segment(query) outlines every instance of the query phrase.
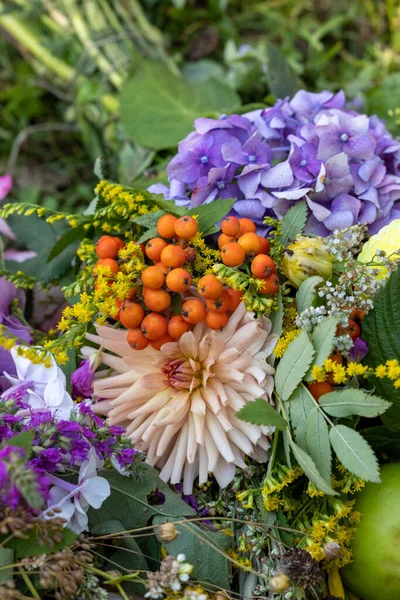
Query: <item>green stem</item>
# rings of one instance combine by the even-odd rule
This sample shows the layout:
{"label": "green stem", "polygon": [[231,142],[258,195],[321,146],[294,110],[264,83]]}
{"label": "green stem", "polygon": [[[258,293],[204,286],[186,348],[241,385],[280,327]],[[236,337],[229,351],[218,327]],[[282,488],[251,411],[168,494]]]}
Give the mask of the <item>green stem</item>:
{"label": "green stem", "polygon": [[37,38],[29,28],[17,18],[14,14],[9,13],[7,14],[0,14],[0,26],[5,30],[23,47],[27,50],[46,67],[57,74],[61,78],[68,81],[73,79],[75,72],[67,63],[55,57],[39,42]]}
{"label": "green stem", "polygon": [[23,568],[19,567],[18,571],[24,581],[30,592],[32,596],[36,600],[41,600],[39,595],[36,589],[32,583],[26,572],[25,572]]}
{"label": "green stem", "polygon": [[274,464],[276,456],[278,444],[279,436],[279,431],[280,430],[276,429],[274,434],[274,438],[271,456],[269,461],[268,468],[268,474],[272,471]]}

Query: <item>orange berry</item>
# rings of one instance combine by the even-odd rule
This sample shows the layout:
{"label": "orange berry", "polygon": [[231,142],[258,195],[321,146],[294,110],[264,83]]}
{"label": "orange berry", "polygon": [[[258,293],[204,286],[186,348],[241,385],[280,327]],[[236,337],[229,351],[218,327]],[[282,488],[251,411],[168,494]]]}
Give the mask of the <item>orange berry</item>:
{"label": "orange berry", "polygon": [[144,286],[153,290],[161,288],[164,284],[165,280],[165,276],[162,272],[157,266],[153,265],[154,266],[147,267],[142,273],[141,279]]}
{"label": "orange berry", "polygon": [[114,259],[117,255],[119,248],[118,244],[114,238],[106,235],[101,237],[96,244],[96,252],[97,256],[101,259]]}
{"label": "orange berry", "polygon": [[173,342],[176,340],[167,334],[161,338],[157,340],[154,340],[150,341],[151,346],[156,350],[161,350],[161,347],[166,343]]}
{"label": "orange berry", "polygon": [[241,302],[242,300],[242,292],[238,290],[234,290],[230,288],[226,290],[230,296],[230,306],[229,310],[233,312],[234,312]]}
{"label": "orange berry", "polygon": [[188,323],[195,324],[200,322],[204,320],[206,316],[206,309],[204,303],[199,299],[188,299],[182,306],[181,314],[184,320]]}
{"label": "orange berry", "polygon": [[221,223],[221,229],[224,234],[228,236],[235,236],[239,234],[240,228],[239,218],[232,216],[227,216],[225,217],[224,217]]}
{"label": "orange berry", "polygon": [[162,273],[166,276],[167,276],[169,272],[169,268],[166,266],[160,261],[158,262],[156,262],[155,266],[159,268]]}
{"label": "orange berry", "polygon": [[207,326],[214,330],[220,329],[226,325],[229,321],[229,317],[226,312],[218,312],[213,310],[209,310],[207,314],[205,319]]}
{"label": "orange berry", "polygon": [[130,329],[127,334],[126,338],[128,343],[130,347],[136,350],[143,350],[149,345],[149,341],[144,335],[140,329]]}
{"label": "orange berry", "polygon": [[175,216],[170,214],[166,214],[158,219],[157,224],[157,231],[160,236],[164,238],[168,238],[169,239],[175,237],[174,223],[178,220]]}
{"label": "orange berry", "polygon": [[218,298],[222,294],[223,290],[223,286],[216,276],[212,274],[208,274],[200,278],[197,284],[197,287],[199,295],[205,298],[211,299]]}
{"label": "orange berry", "polygon": [[258,292],[259,294],[264,295],[271,295],[277,293],[279,289],[279,280],[276,274],[274,272],[273,274],[266,278],[264,278],[264,282],[262,287],[261,288]]}
{"label": "orange berry", "polygon": [[331,384],[327,382],[316,382],[308,384],[308,388],[311,394],[314,398],[316,400],[318,400],[321,396],[325,394],[333,391],[333,388]]}
{"label": "orange berry", "polygon": [[170,294],[166,291],[162,289],[153,290],[149,288],[143,287],[143,299],[146,306],[149,310],[156,312],[162,312],[170,306],[171,302],[171,298]]}
{"label": "orange berry", "polygon": [[157,340],[163,337],[167,334],[167,321],[163,316],[156,312],[152,312],[145,316],[141,324],[141,330],[147,339],[152,340]]}
{"label": "orange berry", "polygon": [[237,244],[239,243],[230,242],[223,247],[221,251],[221,256],[223,263],[227,266],[232,267],[236,267],[241,265],[245,259],[245,252],[241,245]]}
{"label": "orange berry", "polygon": [[111,238],[116,242],[118,246],[118,250],[120,250],[124,248],[125,247],[125,243],[121,238],[114,236]]}
{"label": "orange berry", "polygon": [[179,339],[183,334],[190,330],[190,323],[186,322],[182,315],[175,315],[171,317],[171,318],[168,324],[168,333],[171,337],[175,339]]}
{"label": "orange berry", "polygon": [[270,251],[270,244],[268,240],[264,237],[263,236],[259,236],[261,246],[260,249],[260,253],[258,254],[268,254]]}
{"label": "orange berry", "polygon": [[119,270],[119,267],[117,261],[113,259],[109,258],[104,258],[106,259],[100,259],[95,265],[95,271],[98,266],[109,268],[113,274],[117,274]]}
{"label": "orange berry", "polygon": [[254,222],[251,219],[247,218],[241,218],[240,220],[239,218],[239,223],[240,227],[239,236],[241,236],[245,234],[250,232],[255,233],[256,231],[256,226]]}
{"label": "orange berry", "polygon": [[260,278],[264,278],[268,277],[275,272],[276,266],[273,260],[268,255],[264,254],[259,254],[252,260],[251,267],[251,272],[254,277]]}
{"label": "orange berry", "polygon": [[192,281],[191,275],[185,269],[181,268],[171,269],[166,278],[166,285],[172,292],[176,292],[180,293],[184,292],[190,288]]}
{"label": "orange berry", "polygon": [[125,301],[120,299],[115,302],[116,312],[113,317],[116,320],[120,320],[120,312],[123,306],[124,302]]}
{"label": "orange berry", "polygon": [[190,239],[194,237],[198,232],[198,223],[193,217],[189,216],[184,216],[176,220],[174,227],[175,232],[178,237],[186,239]]}
{"label": "orange berry", "polygon": [[159,238],[152,238],[146,243],[145,250],[145,255],[155,263],[160,261],[161,251],[168,245],[163,239]]}
{"label": "orange berry", "polygon": [[244,234],[238,238],[238,243],[244,250],[247,255],[254,255],[260,252],[261,245],[260,240],[258,235],[252,232],[249,232]]}
{"label": "orange berry", "polygon": [[234,238],[233,236],[229,236],[223,233],[218,237],[218,246],[221,251],[223,247],[223,246],[230,242],[231,242],[235,239]]}
{"label": "orange berry", "polygon": [[132,287],[128,292],[126,298],[126,300],[133,301],[135,298],[136,297],[138,288],[136,287]]}
{"label": "orange berry", "polygon": [[230,309],[231,302],[231,298],[228,292],[224,290],[221,295],[221,296],[215,299],[207,299],[206,302],[208,308],[212,311],[216,312],[221,313],[225,312]]}
{"label": "orange berry", "polygon": [[119,314],[119,318],[122,324],[128,329],[134,329],[138,327],[141,323],[144,317],[145,313],[143,308],[140,304],[132,302],[124,302],[121,309]]}
{"label": "orange berry", "polygon": [[172,268],[176,268],[180,267],[184,264],[185,260],[185,253],[182,247],[171,244],[169,244],[162,250],[160,258],[161,262],[166,266]]}
{"label": "orange berry", "polygon": [[355,320],[349,319],[347,328],[346,326],[345,328],[345,332],[349,334],[352,340],[354,340],[360,336],[361,331],[359,325],[354,321]]}

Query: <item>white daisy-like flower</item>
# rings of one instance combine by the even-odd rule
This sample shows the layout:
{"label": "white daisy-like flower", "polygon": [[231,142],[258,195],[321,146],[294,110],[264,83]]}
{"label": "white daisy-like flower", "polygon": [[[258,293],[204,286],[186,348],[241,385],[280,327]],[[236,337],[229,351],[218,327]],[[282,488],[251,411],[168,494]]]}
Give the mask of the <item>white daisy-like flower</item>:
{"label": "white daisy-like flower", "polygon": [[[271,323],[266,317],[259,321],[240,304],[221,331],[210,330],[204,322],[196,325],[192,331],[187,332],[177,341],[164,344],[159,352],[151,348],[141,351],[132,350],[126,341],[126,331],[99,326],[98,336],[88,335],[89,339],[102,347],[101,361],[112,369],[112,374],[104,376],[102,371],[94,382],[94,396],[100,400],[93,408],[99,414],[107,415],[109,425],[124,425],[127,435],[133,439],[137,448],[146,453],[148,464],[160,468],[160,478],[173,484],[184,481],[184,494],[190,494],[197,476],[200,485],[207,481],[209,472],[213,474],[222,488],[233,479],[236,467],[246,468],[245,455],[262,463],[267,460],[270,443],[268,437],[274,430],[270,427],[262,427],[244,422],[235,416],[238,410],[256,398],[262,398],[269,403],[273,389],[273,369],[266,361],[277,341],[277,335],[270,335]],[[87,356],[94,350],[86,348],[83,353]]]}

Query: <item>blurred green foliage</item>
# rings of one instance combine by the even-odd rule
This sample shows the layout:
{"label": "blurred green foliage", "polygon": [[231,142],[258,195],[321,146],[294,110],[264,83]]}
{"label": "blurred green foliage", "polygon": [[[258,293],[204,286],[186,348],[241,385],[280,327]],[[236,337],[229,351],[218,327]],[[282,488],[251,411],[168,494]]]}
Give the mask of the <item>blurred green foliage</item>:
{"label": "blurred green foliage", "polygon": [[[214,116],[219,102],[204,100],[211,83],[217,81],[232,110],[240,110],[240,104],[259,106],[294,92],[301,86],[313,91],[344,89],[355,109],[377,113],[388,120],[388,125],[395,134],[399,129],[400,81],[400,5],[394,0],[222,0],[126,0],[119,2],[104,0],[0,0],[0,173],[12,173],[16,184],[11,194],[20,201],[34,201],[51,208],[83,211],[90,201],[95,180],[93,165],[97,156],[101,155],[109,177],[144,185],[161,178],[173,145],[183,132],[182,125],[146,148],[146,123],[149,128],[149,140],[162,137],[163,101],[139,73],[144,61],[157,61],[163,70],[163,81],[183,80],[176,88],[196,106],[195,93],[197,89],[202,114]],[[122,89],[123,117],[120,121],[119,95]],[[166,111],[173,121],[175,113]]]}

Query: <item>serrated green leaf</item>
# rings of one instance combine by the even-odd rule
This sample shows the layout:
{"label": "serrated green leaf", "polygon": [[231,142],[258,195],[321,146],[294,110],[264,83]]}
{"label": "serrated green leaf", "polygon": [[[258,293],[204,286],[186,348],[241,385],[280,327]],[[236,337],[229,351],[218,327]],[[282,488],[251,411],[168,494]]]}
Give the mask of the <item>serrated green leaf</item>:
{"label": "serrated green leaf", "polygon": [[177,77],[173,74],[160,63],[149,61],[141,61],[140,66],[135,75],[124,84],[120,97],[120,107],[121,123],[127,133],[134,142],[144,147],[159,150],[173,147],[193,129],[194,119],[214,113],[228,112],[241,102],[234,90],[223,84],[214,80],[209,80],[199,85],[191,85],[182,78]]}
{"label": "serrated green leaf", "polygon": [[368,393],[361,389],[343,389],[334,391],[323,395],[319,400],[320,405],[329,415],[340,418],[352,415],[357,415],[367,417],[374,417],[383,413],[389,408],[391,403],[386,401],[379,397]]}
{"label": "serrated green leaf", "polygon": [[307,419],[307,446],[308,452],[322,476],[326,481],[330,481],[331,471],[331,452],[328,429],[326,421],[320,410],[315,406],[309,413]]}
{"label": "serrated green leaf", "polygon": [[103,156],[98,156],[95,160],[93,168],[93,174],[99,179],[107,179],[108,174],[105,160]]}
{"label": "serrated green leaf", "polygon": [[158,237],[158,232],[156,227],[154,227],[154,228],[146,230],[140,237],[137,241],[138,244],[144,243],[153,238]]}
{"label": "serrated green leaf", "polygon": [[[195,514],[192,508],[185,503],[178,494],[172,491],[170,487],[161,480],[155,470],[143,463],[140,467],[141,481],[121,475],[115,471],[105,470],[101,471],[101,476],[106,478],[110,484],[112,494],[105,500],[100,509],[89,509],[88,513],[90,524],[97,524],[102,522],[116,519],[122,521],[126,530],[145,526],[153,516],[191,516]],[[166,496],[165,504],[156,505],[150,504],[148,500],[149,494],[157,489]]]}
{"label": "serrated green leaf", "polygon": [[315,406],[315,402],[307,390],[304,385],[299,385],[289,399],[288,403],[291,426],[293,430],[296,442],[303,451],[307,452],[307,418],[309,413]]}
{"label": "serrated green leaf", "polygon": [[236,200],[237,199],[220,199],[208,204],[201,205],[189,211],[189,214],[196,215],[198,216],[198,224],[200,232],[205,232],[217,223],[221,221],[224,216],[230,211]]}
{"label": "serrated green leaf", "polygon": [[267,401],[261,398],[258,398],[250,402],[236,413],[237,417],[247,422],[258,425],[269,426],[273,426],[278,429],[283,430],[287,428],[287,422]]}
{"label": "serrated green leaf", "polygon": [[302,201],[295,204],[284,216],[281,223],[282,233],[280,243],[285,246],[291,241],[295,239],[297,235],[301,233],[305,225],[307,217],[307,207],[306,202]]}
{"label": "serrated green leaf", "polygon": [[[333,351],[333,343],[339,319],[336,317],[328,317],[316,326],[311,334],[311,338],[315,352],[313,364],[321,367]],[[308,382],[312,380],[311,368],[305,378]]]}
{"label": "serrated green leaf", "polygon": [[306,332],[302,331],[289,345],[278,365],[275,376],[275,388],[278,395],[284,400],[288,400],[305,375],[308,371],[314,356],[314,348]]}
{"label": "serrated green leaf", "polygon": [[338,458],[344,467],[353,474],[366,481],[370,481],[376,483],[380,482],[379,467],[376,457],[368,444],[362,436],[358,432],[343,425],[337,425],[331,428],[329,436],[333,448]]}
{"label": "serrated green leaf", "polygon": [[338,495],[332,488],[329,483],[327,483],[321,474],[318,470],[312,458],[297,445],[291,439],[290,446],[292,451],[300,467],[301,467],[305,474],[316,487],[325,493],[329,495]]}
{"label": "serrated green leaf", "polygon": [[[393,272],[382,289],[381,287],[374,300],[374,307],[366,316],[363,322],[363,336],[369,347],[369,352],[366,358],[367,364],[373,368],[380,364],[384,364],[387,360],[400,358],[400,268]],[[385,378],[380,379],[372,376],[368,379],[381,397],[390,399],[392,405],[382,416],[383,422],[390,430],[400,432],[400,388],[394,389],[393,382]]]}
{"label": "serrated green leaf", "polygon": [[[180,553],[184,553],[187,562],[194,565],[193,577],[200,581],[206,581],[223,588],[229,588],[231,569],[231,563],[225,555],[227,550],[232,546],[233,541],[232,536],[210,530],[210,529],[201,528],[196,524],[189,521],[182,523],[174,523],[179,532],[177,539],[172,542],[163,544],[167,548],[168,552],[175,556]],[[167,521],[174,522],[174,519],[168,519],[155,517],[154,523],[161,523]]]}
{"label": "serrated green leaf", "polygon": [[28,460],[32,452],[32,447],[34,436],[34,432],[32,431],[26,430],[12,437],[9,441],[10,445],[22,448],[26,451],[26,457]]}
{"label": "serrated green leaf", "polygon": [[156,211],[145,214],[132,219],[132,222],[148,229],[152,229],[156,227],[159,218],[166,214],[165,210],[161,209]]}
{"label": "serrated green leaf", "polygon": [[400,433],[391,431],[387,428],[382,426],[377,426],[361,430],[362,435],[376,452],[383,453],[389,455],[391,459],[400,459]]}
{"label": "serrated green leaf", "polygon": [[27,537],[22,539],[14,537],[8,544],[8,546],[14,549],[16,558],[21,558],[29,556],[40,556],[46,554],[46,555],[70,546],[77,538],[77,534],[67,528],[63,528],[62,533],[62,539],[59,543],[52,547],[48,545],[40,545],[37,540],[36,530],[27,531]]}
{"label": "serrated green leaf", "polygon": [[324,281],[322,277],[318,276],[312,276],[303,281],[298,290],[296,294],[296,301],[297,311],[299,314],[308,308],[310,308],[312,305],[316,295],[316,289],[318,285]]}
{"label": "serrated green leaf", "polygon": [[162,195],[153,195],[152,199],[155,204],[168,213],[179,217],[182,216],[188,215],[190,211],[187,207],[183,206],[179,206],[172,200],[165,199]]}
{"label": "serrated green leaf", "polygon": [[47,259],[47,263],[51,262],[55,258],[65,249],[73,242],[79,239],[83,239],[87,233],[82,224],[81,226],[72,228],[70,229],[55,243],[50,252]]}

